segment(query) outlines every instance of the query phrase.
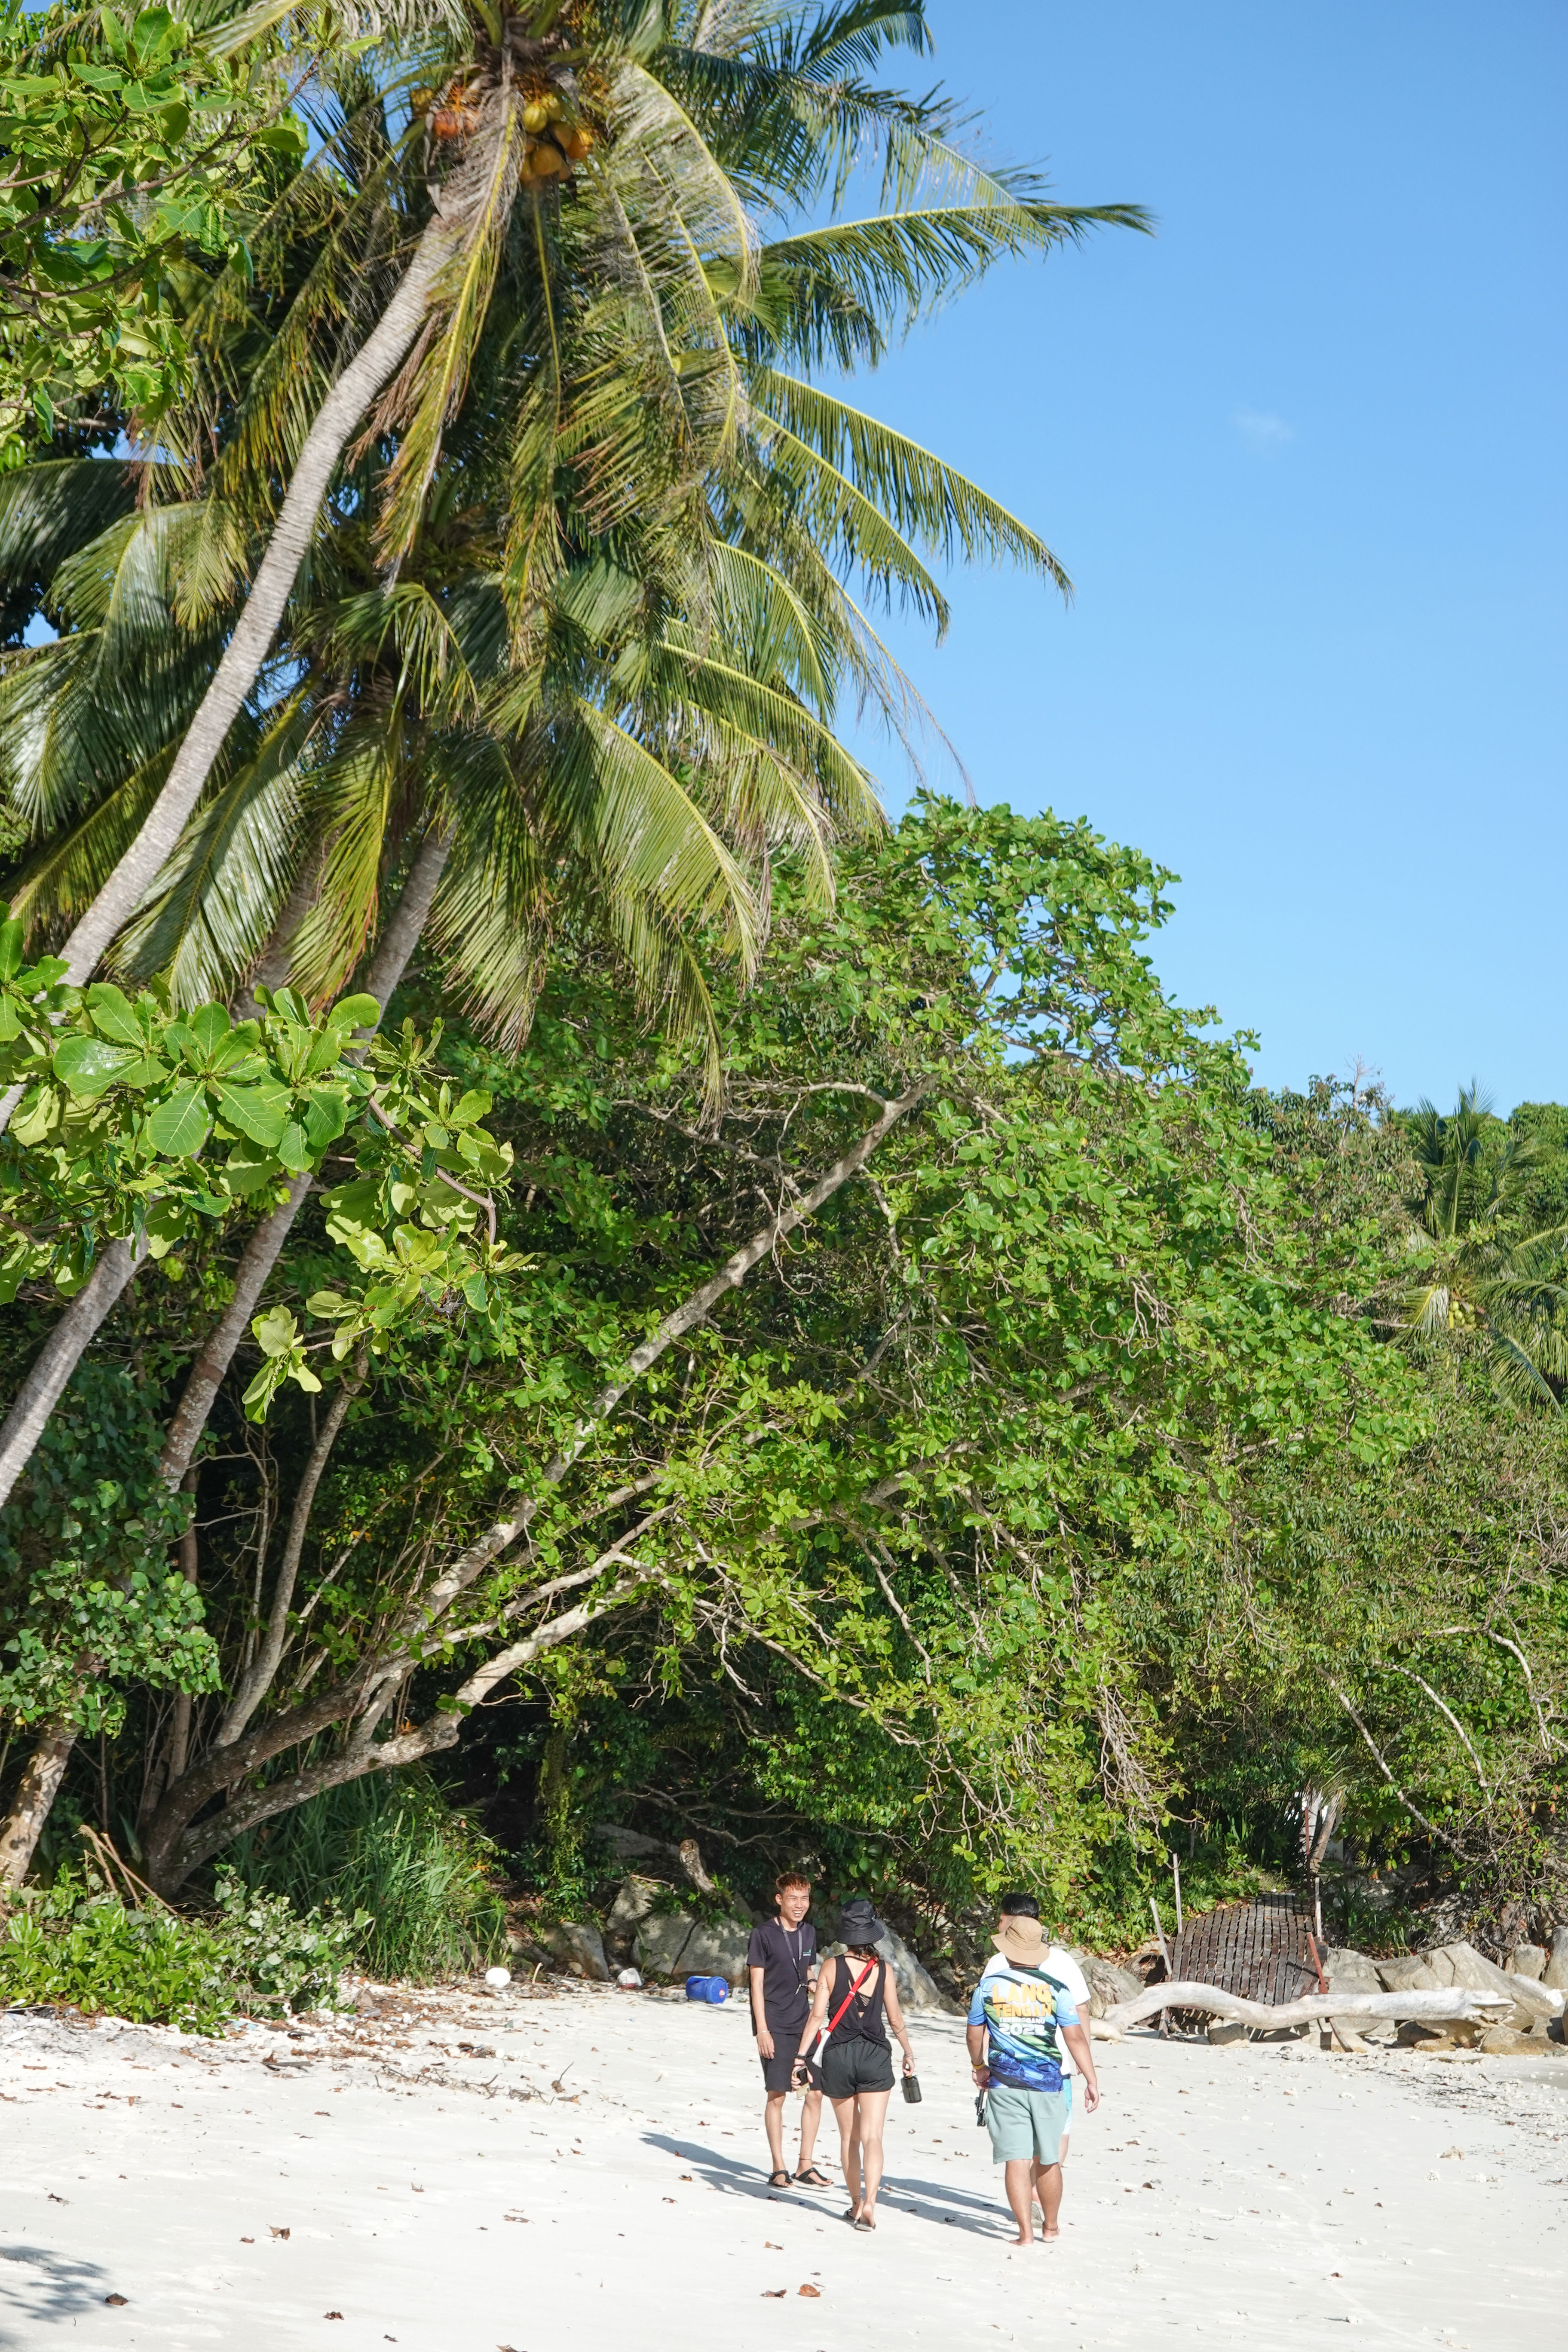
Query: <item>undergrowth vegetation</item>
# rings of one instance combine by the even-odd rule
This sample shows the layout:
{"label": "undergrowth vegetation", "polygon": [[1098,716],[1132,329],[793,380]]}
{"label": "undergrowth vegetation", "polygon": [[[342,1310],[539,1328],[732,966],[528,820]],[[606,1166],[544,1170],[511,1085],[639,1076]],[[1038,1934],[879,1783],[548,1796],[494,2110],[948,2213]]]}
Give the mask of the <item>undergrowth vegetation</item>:
{"label": "undergrowth vegetation", "polygon": [[133,1909],[97,1872],[61,1868],[48,1887],[26,1890],[0,1931],[0,2001],[67,2006],[89,2014],[109,2013],[137,2022],[169,2022],[187,2032],[214,2034],[237,2014],[274,2015],[337,2005],[341,1980],[364,1919],[314,1908],[303,1915],[283,1897],[246,1886],[233,1870],[219,1873],[212,1910],[193,1916],[153,1904]]}

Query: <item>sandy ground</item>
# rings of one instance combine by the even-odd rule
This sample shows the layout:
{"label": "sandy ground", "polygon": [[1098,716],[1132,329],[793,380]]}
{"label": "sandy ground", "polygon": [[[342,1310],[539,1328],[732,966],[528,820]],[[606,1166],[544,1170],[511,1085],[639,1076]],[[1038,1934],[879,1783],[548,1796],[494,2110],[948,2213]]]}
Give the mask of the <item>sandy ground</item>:
{"label": "sandy ground", "polygon": [[1142,2035],[1098,2050],[1106,2104],[1076,2135],[1059,2242],[1013,2250],[984,2134],[976,2130],[958,2021],[916,2022],[923,2105],[891,2107],[887,2185],[875,2237],[847,2230],[841,2191],[767,2193],[753,2050],[743,2011],[579,1985],[526,1994],[387,1995],[380,2017],[286,2032],[256,2028],[216,2045],[158,2030],[0,2017],[0,2346],[348,2352],[559,2352],[560,2347],[789,2347],[793,2352],[1046,2342],[1066,2350],[1202,2341],[1266,2352],[1304,2340],[1508,2352],[1568,2342],[1568,2063],[1334,2056],[1299,2045],[1223,2048]]}

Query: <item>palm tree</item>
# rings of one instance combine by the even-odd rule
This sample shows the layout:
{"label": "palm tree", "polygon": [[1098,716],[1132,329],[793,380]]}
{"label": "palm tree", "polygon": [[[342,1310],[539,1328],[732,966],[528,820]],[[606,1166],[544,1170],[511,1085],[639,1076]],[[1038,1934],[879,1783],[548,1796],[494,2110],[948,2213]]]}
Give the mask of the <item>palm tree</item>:
{"label": "palm tree", "polygon": [[[311,222],[325,238],[236,411],[185,564],[186,609],[217,631],[217,667],[131,833],[63,946],[73,976],[87,976],[166,871],[262,676],[328,493],[372,400],[369,431],[393,445],[371,542],[385,566],[401,566],[417,541],[454,425],[461,418],[503,283],[513,325],[505,343],[489,338],[484,432],[508,475],[510,509],[495,576],[506,618],[512,730],[542,739],[535,681],[550,584],[585,542],[607,550],[632,521],[677,580],[698,564],[703,538],[756,610],[790,611],[778,577],[743,578],[748,556],[768,567],[785,542],[826,573],[837,558],[941,620],[942,599],[911,538],[947,552],[1006,554],[1059,582],[1050,551],[970,481],[795,370],[875,359],[889,331],[1008,254],[1047,247],[1102,222],[1142,225],[1134,207],[1057,207],[1029,182],[984,173],[954,145],[948,108],[868,85],[861,71],[893,45],[928,45],[921,1],[847,0],[812,17],[771,6],[545,0],[506,18],[479,0],[471,11],[436,13],[424,52],[389,47],[376,89],[358,68],[319,157],[290,186],[256,251],[265,272]],[[253,315],[247,285],[228,271],[197,302],[187,330],[211,365],[183,425],[194,454],[216,399],[230,401],[233,341],[217,324]],[[657,660],[723,727],[758,704],[707,655],[700,624]],[[873,143],[882,162],[883,199],[868,218],[797,226],[827,193],[841,197]],[[597,720],[596,771],[626,757]],[[387,100],[420,77],[399,128]],[[822,580],[818,599],[845,605],[847,592]],[[762,242],[759,218],[791,232]]]}
{"label": "palm tree", "polygon": [[1419,1275],[1405,1287],[1399,1308],[1399,1328],[1412,1341],[1473,1336],[1482,1344],[1500,1386],[1521,1401],[1560,1411],[1568,1377],[1568,1228],[1521,1233],[1527,1185],[1542,1155],[1532,1139],[1510,1135],[1499,1150],[1492,1147],[1490,1106],[1474,1081],[1447,1117],[1424,1098],[1410,1118],[1409,1133],[1423,1190],[1407,1203],[1419,1222],[1407,1237],[1411,1255],[1420,1261]]}

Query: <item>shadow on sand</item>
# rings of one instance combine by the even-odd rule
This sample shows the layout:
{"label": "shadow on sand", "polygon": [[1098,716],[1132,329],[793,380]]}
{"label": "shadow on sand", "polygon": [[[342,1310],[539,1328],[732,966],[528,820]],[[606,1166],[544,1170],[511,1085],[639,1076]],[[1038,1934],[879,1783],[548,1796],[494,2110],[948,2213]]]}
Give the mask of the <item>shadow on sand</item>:
{"label": "shadow on sand", "polygon": [[[643,2134],[644,2143],[689,2163],[696,2177],[719,2192],[764,2202],[791,2204],[816,2214],[837,2217],[842,2210],[843,2188],[836,2182],[830,2190],[770,2189],[765,2175],[752,2166],[695,2142],[658,2132]],[[991,2239],[1011,2239],[1014,2226],[999,2200],[975,2195],[945,2183],[933,2183],[891,2171],[885,2174],[879,2194],[879,2206]]]}
{"label": "shadow on sand", "polygon": [[84,2311],[102,2305],[114,2284],[100,2265],[63,2255],[46,2248],[13,2243],[0,2245],[0,2346],[14,2347],[24,2352],[37,2345],[39,2328],[75,2322]]}

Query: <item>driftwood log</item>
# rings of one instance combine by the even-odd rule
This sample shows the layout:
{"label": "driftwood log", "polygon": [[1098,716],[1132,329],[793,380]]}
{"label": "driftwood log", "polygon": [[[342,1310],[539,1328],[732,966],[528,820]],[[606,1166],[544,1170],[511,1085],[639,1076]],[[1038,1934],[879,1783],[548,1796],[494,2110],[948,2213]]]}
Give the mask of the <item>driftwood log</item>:
{"label": "driftwood log", "polygon": [[1091,2032],[1098,2039],[1119,2040],[1126,2031],[1168,2009],[1199,2011],[1266,2032],[1310,2024],[1327,2016],[1348,2021],[1383,2019],[1434,2023],[1452,2021],[1480,2021],[1490,2012],[1501,2013],[1510,2006],[1508,1995],[1479,1992],[1457,1987],[1373,1993],[1319,1991],[1279,2006],[1247,2000],[1195,1979],[1162,1983],[1128,2000],[1111,2006],[1091,2022]]}

